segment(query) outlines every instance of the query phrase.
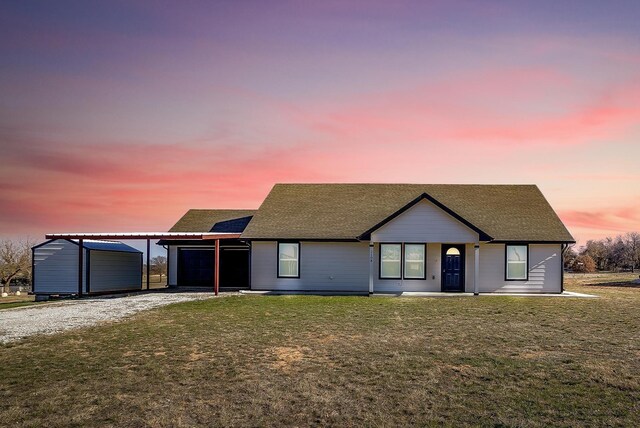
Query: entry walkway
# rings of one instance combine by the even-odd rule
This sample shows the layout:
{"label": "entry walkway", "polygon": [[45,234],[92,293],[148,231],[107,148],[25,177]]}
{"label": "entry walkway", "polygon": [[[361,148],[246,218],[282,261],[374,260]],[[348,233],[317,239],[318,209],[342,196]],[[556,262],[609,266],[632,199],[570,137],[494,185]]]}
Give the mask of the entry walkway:
{"label": "entry walkway", "polygon": [[[500,296],[523,297],[538,297],[571,298],[596,298],[599,296],[587,294],[565,291],[562,293],[508,293],[504,292],[496,293],[480,293],[477,297],[488,296]],[[393,293],[391,294],[377,293],[373,296],[389,296],[412,297],[473,297],[474,293],[457,293],[435,292],[405,292],[401,293]]]}

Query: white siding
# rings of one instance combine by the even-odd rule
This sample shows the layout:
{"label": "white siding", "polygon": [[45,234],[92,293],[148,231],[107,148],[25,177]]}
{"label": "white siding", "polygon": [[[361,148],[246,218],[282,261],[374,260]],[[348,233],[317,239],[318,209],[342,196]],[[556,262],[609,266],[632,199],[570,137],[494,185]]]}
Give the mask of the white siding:
{"label": "white siding", "polygon": [[[277,242],[253,242],[251,262],[252,289],[261,290],[293,290],[368,291],[368,245],[364,243],[328,243],[301,242],[300,259],[300,279],[277,278]],[[480,264],[479,287],[480,292],[490,292],[559,293],[561,289],[560,244],[529,244],[529,281],[504,281],[504,244],[480,244]],[[427,291],[436,292],[441,290],[441,243],[427,244],[426,280],[379,279],[379,243],[374,246],[374,292],[393,293],[412,291]],[[473,292],[474,268],[474,251],[473,244],[466,244],[465,249],[465,292]]]}
{"label": "white siding", "polygon": [[[66,294],[77,293],[78,289],[78,245],[66,240],[59,239],[50,242],[39,247],[34,250],[34,276],[35,292],[39,294]],[[83,272],[83,283],[84,289],[86,292],[86,276]],[[86,259],[86,249],[85,251],[85,261]],[[86,262],[84,266],[86,269]]]}
{"label": "white siding", "polygon": [[427,243],[426,256],[426,280],[404,279],[379,279],[379,273],[380,247],[377,243],[374,248],[374,292],[393,293],[421,291],[425,292],[430,291],[441,291],[441,277],[440,258],[441,244]]}
{"label": "white siding", "polygon": [[375,242],[396,242],[461,243],[478,242],[478,234],[474,231],[438,207],[428,200],[423,200],[418,203],[371,234],[371,240]]}
{"label": "white siding", "polygon": [[479,286],[480,292],[498,292],[557,293],[561,292],[561,246],[557,244],[529,244],[529,281],[505,281],[505,244],[485,244],[480,246],[480,259]]}
{"label": "white siding", "polygon": [[142,289],[141,257],[140,253],[105,251],[91,250],[90,255],[89,268],[90,282],[89,284],[90,292],[98,292],[137,289]]}
{"label": "white siding", "polygon": [[369,275],[369,254],[368,243],[312,242],[300,242],[300,278],[277,278],[277,243],[273,241],[265,242],[254,241],[252,245],[251,266],[251,288],[257,290],[272,290],[355,291],[367,292]]}
{"label": "white siding", "polygon": [[[398,279],[399,280],[379,279],[379,244],[376,244],[374,252],[375,257],[374,264],[374,292],[389,292],[393,293],[406,292],[434,292],[441,291],[441,273],[442,269],[441,260],[441,253],[442,245],[438,243],[427,244],[426,264],[426,280],[420,280]],[[467,244],[465,247],[465,292],[473,292],[474,258],[474,244]]]}

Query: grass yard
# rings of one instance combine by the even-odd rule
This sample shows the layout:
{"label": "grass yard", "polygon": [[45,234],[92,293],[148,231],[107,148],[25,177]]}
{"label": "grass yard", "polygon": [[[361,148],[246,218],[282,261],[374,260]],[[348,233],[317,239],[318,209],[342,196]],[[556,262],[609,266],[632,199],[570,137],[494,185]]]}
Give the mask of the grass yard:
{"label": "grass yard", "polygon": [[24,293],[20,296],[12,295],[5,297],[0,298],[0,310],[12,308],[37,304],[39,304],[35,302],[35,296]]}
{"label": "grass yard", "polygon": [[599,299],[500,297],[458,298],[386,298],[286,296],[242,296],[173,305],[141,314],[128,321],[47,337],[39,337],[0,347],[2,374],[0,378],[0,423],[9,426],[182,426],[205,425],[228,426],[305,426],[312,425],[369,426],[427,425],[542,426],[640,426],[640,287],[586,285],[604,282],[626,283],[632,275],[614,280],[568,276],[568,290],[601,295]]}

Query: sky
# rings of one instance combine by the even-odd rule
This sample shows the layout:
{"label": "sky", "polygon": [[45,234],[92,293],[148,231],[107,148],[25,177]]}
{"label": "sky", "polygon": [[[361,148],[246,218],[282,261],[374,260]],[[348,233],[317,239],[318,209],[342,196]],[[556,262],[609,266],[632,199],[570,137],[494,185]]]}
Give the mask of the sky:
{"label": "sky", "polygon": [[43,239],[46,232],[165,231],[189,208],[257,208],[275,182],[345,182],[537,184],[579,243],[640,229],[640,1],[320,1],[14,1],[0,0],[0,237]]}

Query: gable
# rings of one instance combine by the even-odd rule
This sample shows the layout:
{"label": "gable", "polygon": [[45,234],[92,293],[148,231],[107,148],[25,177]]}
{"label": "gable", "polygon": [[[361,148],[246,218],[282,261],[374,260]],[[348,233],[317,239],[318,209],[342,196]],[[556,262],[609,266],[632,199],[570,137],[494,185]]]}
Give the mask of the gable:
{"label": "gable", "polygon": [[440,242],[455,243],[478,242],[479,234],[427,199],[422,199],[411,207],[383,225],[371,233],[371,240],[375,242]]}

